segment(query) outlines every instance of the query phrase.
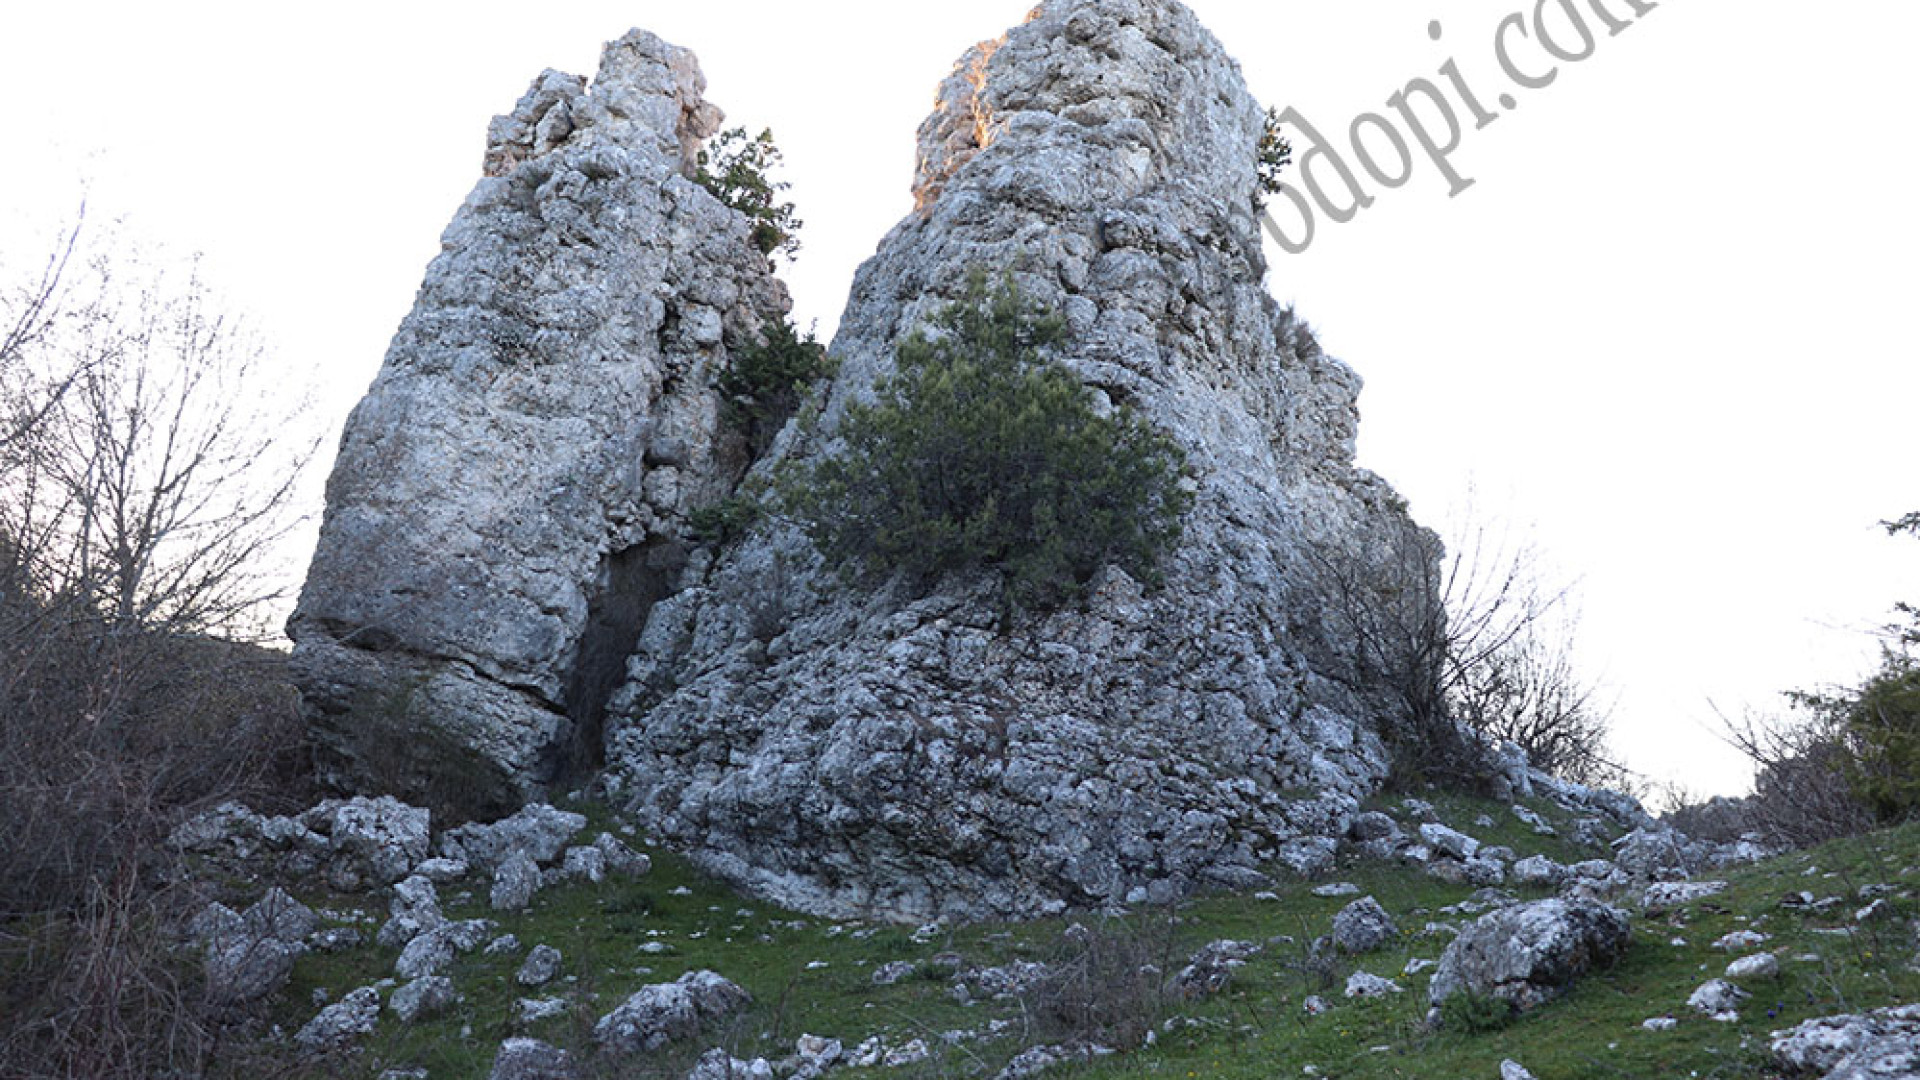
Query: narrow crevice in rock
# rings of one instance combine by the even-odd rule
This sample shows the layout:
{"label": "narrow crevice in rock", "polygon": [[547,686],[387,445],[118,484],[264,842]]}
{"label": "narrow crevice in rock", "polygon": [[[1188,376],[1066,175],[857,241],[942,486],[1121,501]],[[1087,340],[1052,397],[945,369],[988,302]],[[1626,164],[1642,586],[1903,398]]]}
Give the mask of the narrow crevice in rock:
{"label": "narrow crevice in rock", "polygon": [[567,745],[555,748],[552,776],[557,780],[574,780],[604,764],[603,725],[608,701],[625,680],[627,659],[634,652],[652,606],[670,594],[688,556],[683,544],[676,538],[658,537],[604,556],[597,572],[585,627],[581,633],[564,692],[563,706],[573,728]]}

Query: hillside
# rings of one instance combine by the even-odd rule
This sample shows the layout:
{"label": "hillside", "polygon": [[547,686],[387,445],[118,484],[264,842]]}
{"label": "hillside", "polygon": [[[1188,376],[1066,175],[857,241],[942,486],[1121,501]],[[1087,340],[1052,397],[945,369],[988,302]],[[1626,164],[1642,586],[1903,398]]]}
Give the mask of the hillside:
{"label": "hillside", "polygon": [[[1698,877],[1727,884],[1711,896],[1648,908],[1643,884],[1592,882],[1632,914],[1632,941],[1619,962],[1577,981],[1567,996],[1504,1023],[1477,1009],[1452,1010],[1438,1029],[1427,1023],[1427,975],[1406,973],[1439,958],[1455,931],[1482,911],[1554,894],[1544,885],[1483,889],[1422,871],[1411,841],[1386,860],[1351,842],[1314,881],[1278,871],[1272,889],[1021,923],[911,926],[808,918],[737,894],[657,849],[644,876],[551,884],[523,912],[494,911],[479,873],[440,888],[446,918],[489,920],[479,940],[516,939],[512,948],[477,947],[443,965],[460,1000],[440,1015],[405,1023],[391,1012],[397,948],[371,944],[300,957],[272,1008],[275,1034],[232,1048],[221,1076],[274,1075],[488,1077],[504,1039],[528,1036],[573,1052],[581,1076],[686,1076],[702,1053],[721,1047],[751,1076],[940,1077],[1033,1075],[1006,1068],[1038,1046],[1068,1060],[1047,1075],[1095,1077],[1495,1077],[1510,1058],[1543,1079],[1786,1076],[1770,1056],[1770,1035],[1808,1019],[1920,1000],[1920,825],[1914,825]],[[1534,854],[1568,865],[1609,855],[1628,865],[1631,855],[1569,838],[1621,839],[1546,797],[1518,803],[1558,834],[1548,837],[1508,805],[1440,797],[1429,816],[1416,801],[1379,802],[1408,834],[1432,815],[1492,846],[1511,848],[1509,871]],[[595,1022],[636,991],[698,971],[714,971],[752,994],[752,1004],[642,1055],[596,1051]],[[340,1052],[313,1056],[288,1037],[328,1002],[367,985],[387,1003],[367,1037],[348,1040]],[[1357,895],[1376,898],[1403,936],[1357,956],[1313,946]],[[1711,1019],[1688,1006],[1689,995],[1741,956],[1775,955],[1779,974],[1736,980],[1749,994],[1734,1019]],[[352,893],[298,890],[328,925],[372,933],[390,919],[386,890]],[[537,989],[514,981],[534,945],[559,949],[558,975]],[[1405,992],[1350,1000],[1343,990],[1354,971],[1389,977]],[[834,1040],[839,1057],[808,1073],[796,1047],[815,1049]],[[1729,951],[1715,942],[1740,931],[1767,935],[1761,943]],[[521,999],[554,1001],[545,1019],[520,1018]],[[608,819],[589,803],[580,844]],[[232,898],[251,903],[263,886],[248,884]],[[1673,1019],[1670,1030],[1646,1030],[1645,1020]],[[1202,950],[1216,961],[1189,968]]]}

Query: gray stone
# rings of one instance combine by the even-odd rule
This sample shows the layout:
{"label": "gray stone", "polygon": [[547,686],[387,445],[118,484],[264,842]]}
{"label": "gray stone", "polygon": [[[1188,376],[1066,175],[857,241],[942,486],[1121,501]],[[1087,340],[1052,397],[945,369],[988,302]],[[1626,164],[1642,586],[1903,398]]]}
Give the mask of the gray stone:
{"label": "gray stone", "polygon": [[1752,930],[1741,930],[1731,932],[1714,941],[1711,947],[1720,950],[1730,952],[1739,951],[1753,948],[1769,940],[1769,935]]}
{"label": "gray stone", "polygon": [[579,1080],[581,1074],[569,1053],[538,1040],[527,1038],[509,1038],[501,1046],[489,1075],[489,1080]]}
{"label": "gray stone", "polygon": [[470,867],[464,860],[439,857],[424,860],[415,867],[415,873],[436,885],[451,884],[466,876]]}
{"label": "gray stone", "polygon": [[1823,1080],[1909,1080],[1920,1075],[1920,1003],[1882,1009],[1861,1015],[1847,1014],[1810,1020],[1790,1029],[1771,1033],[1771,1050],[1782,1066],[1794,1074],[1818,1075]]}
{"label": "gray stone", "polygon": [[272,938],[291,945],[301,943],[319,928],[319,918],[312,910],[277,886],[270,889],[264,897],[246,910],[241,917],[248,933],[258,937]]}
{"label": "gray stone", "polygon": [[413,938],[402,951],[395,965],[395,974],[404,979],[416,979],[441,972],[450,964],[456,955],[471,952],[484,942],[491,931],[491,925],[483,920],[465,920],[458,922],[445,922],[430,929]]}
{"label": "gray stone", "polygon": [[1210,943],[1194,954],[1186,966],[1175,976],[1174,985],[1187,997],[1208,996],[1222,991],[1232,979],[1232,973],[1264,950],[1258,943],[1222,939]]}
{"label": "gray stone", "polygon": [[440,973],[451,964],[456,954],[453,938],[440,927],[414,937],[405,947],[395,963],[395,972],[400,978],[413,980]]}
{"label": "gray stone", "polygon": [[1724,881],[1700,881],[1696,882],[1660,882],[1648,886],[1642,897],[1642,907],[1649,915],[1660,914],[1696,901],[1724,892],[1729,885]]}
{"label": "gray stone", "polygon": [[372,987],[363,987],[355,990],[339,1001],[325,1007],[295,1034],[294,1041],[309,1052],[324,1052],[341,1050],[372,1034],[376,1027],[381,1006],[378,990]]}
{"label": "gray stone", "polygon": [[517,982],[521,985],[531,987],[541,986],[555,978],[559,973],[563,957],[559,950],[541,943],[531,950],[515,976]]}
{"label": "gray stone", "polygon": [[516,852],[522,852],[536,864],[554,863],[586,824],[584,815],[559,809],[543,803],[534,803],[523,807],[510,816],[487,824],[471,823],[448,830],[442,835],[442,848],[445,853],[465,860],[483,870],[496,870]]}
{"label": "gray stone", "polygon": [[1344,991],[1345,996],[1349,998],[1379,997],[1403,992],[1402,987],[1390,980],[1364,972],[1355,972],[1347,980]]}
{"label": "gray stone", "polygon": [[1515,861],[1511,869],[1511,881],[1517,885],[1534,887],[1557,888],[1567,880],[1571,873],[1567,867],[1540,854]]}
{"label": "gray stone", "polygon": [[1751,996],[1748,992],[1723,979],[1713,979],[1701,985],[1689,996],[1688,1005],[1696,1011],[1717,1020],[1730,1022],[1738,1019],[1738,1008],[1741,1002]]}
{"label": "gray stone", "polygon": [[1686,857],[1686,838],[1673,829],[1637,828],[1616,842],[1614,861],[1621,870],[1638,879],[1655,880],[1686,877],[1690,869]]}
{"label": "gray stone", "polygon": [[[684,557],[687,514],[722,498],[747,461],[744,441],[724,430],[716,381],[732,352],[790,309],[786,291],[750,238],[751,223],[691,180],[700,144],[721,124],[693,54],[638,30],[606,46],[592,84],[548,71],[489,133],[484,176],[459,210],[372,387],[348,420],[329,487],[319,542],[290,630],[294,672],[328,771],[343,779],[373,775],[410,793],[450,775],[468,797],[505,807],[539,795],[595,743],[604,687],[618,678],[628,626],[610,627],[629,596],[670,589]],[[676,442],[685,453],[655,452]]]}
{"label": "gray stone", "polygon": [[793,1060],[796,1066],[794,1075],[801,1080],[816,1080],[841,1060],[844,1048],[840,1039],[804,1034],[796,1040]]}
{"label": "gray stone", "polygon": [[607,870],[605,855],[599,848],[590,846],[569,847],[564,854],[561,867],[561,875],[566,879],[581,880],[596,884],[604,881]]}
{"label": "gray stone", "polygon": [[330,954],[348,951],[359,947],[365,943],[365,936],[359,929],[352,927],[329,927],[318,931],[310,938],[310,943],[316,950]]}
{"label": "gray stone", "polygon": [[520,911],[527,908],[541,884],[540,872],[533,860],[523,851],[516,849],[495,871],[489,899],[493,909],[501,911]]}
{"label": "gray stone", "polygon": [[1501,1080],[1535,1080],[1534,1074],[1517,1062],[1507,1058],[1500,1063],[1500,1074]]}
{"label": "gray stone", "polygon": [[208,946],[205,961],[205,968],[208,996],[218,1002],[237,1004],[262,1000],[286,985],[297,959],[305,950],[300,944],[284,942],[272,937],[257,937],[243,935],[215,938]]}
{"label": "gray stone", "polygon": [[392,884],[411,874],[412,867],[427,857],[430,828],[430,811],[407,805],[389,796],[326,801],[301,815],[299,819],[315,832],[326,837],[329,851],[326,875],[329,886],[341,891],[363,891]]}
{"label": "gray stone", "polygon": [[1368,811],[1355,816],[1349,830],[1349,836],[1358,841],[1385,841],[1398,840],[1401,836],[1400,828],[1390,815],[1376,811]]}
{"label": "gray stone", "polygon": [[739,986],[709,970],[690,972],[674,982],[644,987],[595,1024],[594,1039],[604,1052],[616,1055],[630,1055],[654,1051],[672,1042],[681,1041],[696,1035],[704,1026],[725,1018],[752,1000]]}
{"label": "gray stone", "polygon": [[1479,840],[1439,823],[1423,823],[1418,830],[1421,841],[1433,849],[1463,863],[1473,858],[1481,846]]}
{"label": "gray stone", "polygon": [[1085,1043],[1075,1043],[1064,1045],[1046,1045],[1030,1047],[1017,1055],[995,1076],[995,1080],[1025,1080],[1065,1065],[1089,1062],[1098,1057],[1111,1055],[1113,1051],[1106,1047]]}
{"label": "gray stone", "polygon": [[1429,986],[1429,1001],[1436,1006],[1452,995],[1465,992],[1502,998],[1524,1011],[1564,993],[1578,977],[1615,961],[1629,945],[1630,931],[1627,915],[1612,907],[1591,901],[1553,899],[1513,905],[1484,915],[1466,928],[1445,950]]}
{"label": "gray stone", "polygon": [[693,1068],[687,1075],[686,1080],[774,1080],[775,1070],[769,1062],[762,1058],[745,1061],[733,1058],[724,1048],[714,1048],[702,1055]]}
{"label": "gray stone", "polygon": [[650,872],[651,862],[647,855],[635,851],[623,841],[609,833],[601,832],[594,842],[594,846],[600,850],[610,871],[623,877],[634,878],[644,876]]}
{"label": "gray stone", "polygon": [[203,945],[249,936],[250,932],[247,922],[240,914],[218,902],[213,902],[189,920],[185,928],[186,938]]}
{"label": "gray stone", "polygon": [[1777,976],[1780,970],[1778,959],[1773,953],[1759,953],[1734,960],[1728,966],[1725,973],[1727,979],[1750,979],[1769,978]]}
{"label": "gray stone", "polygon": [[515,1014],[523,1025],[529,1025],[566,1014],[572,1008],[564,998],[541,998],[539,999],[520,999],[516,1001]]}
{"label": "gray stone", "polygon": [[872,983],[877,986],[892,985],[914,974],[918,965],[907,961],[892,961],[883,964],[875,969],[871,978]]}
{"label": "gray stone", "polygon": [[402,948],[419,934],[447,922],[439,907],[437,893],[431,880],[424,876],[416,874],[396,883],[389,904],[390,917],[376,936],[377,943],[386,948]]}
{"label": "gray stone", "polygon": [[388,1006],[401,1022],[408,1024],[442,1014],[460,1000],[451,980],[445,976],[429,975],[405,984],[394,991]]}
{"label": "gray stone", "polygon": [[1332,937],[1335,945],[1343,951],[1352,954],[1371,952],[1398,938],[1400,931],[1384,908],[1370,895],[1348,905],[1335,915],[1332,924]]}
{"label": "gray stone", "polygon": [[973,268],[1009,272],[1027,296],[1065,314],[1068,336],[1056,356],[1103,401],[1124,403],[1186,447],[1197,502],[1153,590],[1112,567],[1088,581],[1083,602],[1007,624],[991,573],[956,573],[932,582],[845,582],[790,523],[769,521],[722,551],[698,555],[679,591],[653,605],[608,720],[609,788],[647,835],[739,887],[814,915],[916,920],[1040,914],[1063,905],[1112,908],[1140,889],[1153,902],[1292,861],[1294,837],[1340,837],[1387,772],[1376,706],[1354,690],[1355,633],[1338,581],[1384,579],[1412,567],[1409,602],[1423,593],[1433,546],[1384,482],[1354,466],[1359,380],[1268,295],[1253,193],[1263,111],[1219,42],[1180,4],[1047,0],[1030,20],[965,56],[921,132],[915,207],[859,272],[832,347],[839,368],[807,416],[781,433],[755,475],[836,452],[848,408],[893,370],[898,343],[965,290]]}
{"label": "gray stone", "polygon": [[1304,836],[1291,839],[1282,844],[1276,855],[1276,860],[1296,876],[1310,880],[1322,877],[1331,872],[1335,865],[1338,845],[1332,838],[1320,836]]}

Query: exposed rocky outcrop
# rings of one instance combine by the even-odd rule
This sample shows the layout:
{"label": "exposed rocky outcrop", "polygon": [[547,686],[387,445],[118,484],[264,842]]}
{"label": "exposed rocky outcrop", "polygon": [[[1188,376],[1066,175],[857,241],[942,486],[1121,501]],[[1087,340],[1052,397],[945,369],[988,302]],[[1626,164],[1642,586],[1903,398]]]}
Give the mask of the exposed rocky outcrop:
{"label": "exposed rocky outcrop", "polygon": [[1217,41],[1172,0],[1050,0],[1025,24],[963,57],[921,133],[916,209],[860,271],[832,350],[840,366],[815,425],[789,425],[771,452],[776,460],[832,453],[843,412],[891,368],[897,343],[962,293],[972,268],[1010,272],[1024,293],[1064,313],[1071,337],[1058,356],[1108,403],[1129,405],[1187,450],[1197,501],[1157,591],[1109,569],[1083,603],[1045,618],[1003,620],[993,581],[955,576],[931,590],[848,584],[825,572],[803,537],[775,522],[720,555],[700,554],[676,594],[655,606],[611,720],[609,755],[620,799],[654,837],[691,852],[703,867],[762,895],[813,913],[891,917],[1022,915],[1073,905],[1171,899],[1203,883],[1249,886],[1301,836],[1327,854],[1386,770],[1377,712],[1356,694],[1321,555],[1368,563],[1414,532],[1390,488],[1353,465],[1358,380],[1270,298],[1251,204],[1262,112]]}
{"label": "exposed rocky outcrop", "polygon": [[373,776],[403,794],[451,795],[509,808],[599,754],[599,717],[651,602],[666,591],[683,558],[680,539],[688,512],[723,495],[746,465],[744,445],[722,435],[713,383],[730,350],[788,311],[788,296],[748,237],[748,220],[689,179],[697,147],[720,126],[692,54],[639,31],[608,45],[593,83],[549,71],[489,131],[484,177],[455,217],[375,383],[349,420],[327,494],[328,510],[306,588],[290,625],[297,681],[336,776],[347,781]]}

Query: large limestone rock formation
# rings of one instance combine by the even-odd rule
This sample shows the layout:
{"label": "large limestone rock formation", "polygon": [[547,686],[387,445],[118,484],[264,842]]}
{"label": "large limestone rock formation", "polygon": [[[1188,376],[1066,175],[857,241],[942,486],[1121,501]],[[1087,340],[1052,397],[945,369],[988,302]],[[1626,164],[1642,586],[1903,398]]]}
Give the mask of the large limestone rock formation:
{"label": "large limestone rock formation", "polygon": [[688,510],[725,494],[746,464],[741,442],[722,437],[713,382],[730,349],[788,311],[787,294],[748,240],[748,222],[689,179],[697,146],[720,125],[692,54],[637,31],[607,46],[594,82],[549,71],[489,130],[484,177],[459,211],[371,390],[350,418],[327,493],[328,509],[308,582],[290,627],[299,682],[317,730],[342,778],[365,777],[408,791],[516,803],[599,750],[598,720],[651,600],[665,592],[684,559],[679,540]]}
{"label": "large limestone rock formation", "polygon": [[833,452],[837,419],[890,368],[897,343],[962,290],[971,267],[1011,271],[1024,291],[1065,313],[1073,336],[1061,356],[1088,386],[1139,411],[1186,446],[1197,480],[1197,503],[1158,591],[1108,570],[1084,606],[1006,625],[991,581],[951,578],[931,592],[848,584],[824,571],[803,537],[776,522],[722,553],[699,552],[674,594],[656,603],[609,721],[611,779],[622,802],[647,830],[733,882],[804,910],[898,918],[1035,913],[1066,905],[1170,898],[1202,884],[1252,885],[1269,865],[1341,831],[1386,770],[1376,717],[1352,690],[1350,655],[1313,552],[1377,552],[1413,529],[1385,484],[1353,466],[1358,381],[1269,298],[1252,204],[1262,113],[1219,43],[1173,0],[1047,0],[1024,26],[964,56],[921,132],[917,206],[858,273],[833,351],[841,363],[817,426],[789,425],[772,459]]}

